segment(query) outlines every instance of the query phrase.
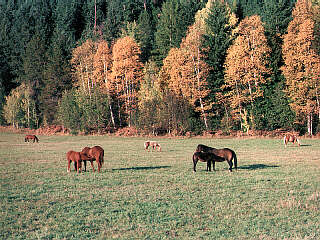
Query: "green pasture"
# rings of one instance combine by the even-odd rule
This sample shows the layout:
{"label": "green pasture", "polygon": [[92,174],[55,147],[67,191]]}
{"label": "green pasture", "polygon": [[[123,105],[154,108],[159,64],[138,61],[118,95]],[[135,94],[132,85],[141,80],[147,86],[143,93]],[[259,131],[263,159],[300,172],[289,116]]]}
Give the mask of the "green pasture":
{"label": "green pasture", "polygon": [[[147,138],[139,137],[131,138],[104,136],[39,136],[40,143],[25,143],[23,134],[0,133],[0,170],[1,182],[0,205],[0,239],[320,239],[320,139],[302,139],[302,147],[297,147],[290,143],[286,149],[281,139],[261,138],[226,139],[210,138],[191,138],[187,139],[161,138],[156,139],[162,146],[162,152],[144,152],[143,143]],[[229,172],[227,162],[217,163],[215,172],[206,172],[206,163],[198,163],[196,174],[192,169],[192,155],[198,143],[204,144],[218,148],[227,147],[234,149],[238,157],[238,171]],[[69,150],[81,151],[82,147],[99,145],[105,149],[105,160],[101,173],[93,173],[89,163],[86,172],[77,174],[72,166],[72,172],[68,174],[65,153]]]}

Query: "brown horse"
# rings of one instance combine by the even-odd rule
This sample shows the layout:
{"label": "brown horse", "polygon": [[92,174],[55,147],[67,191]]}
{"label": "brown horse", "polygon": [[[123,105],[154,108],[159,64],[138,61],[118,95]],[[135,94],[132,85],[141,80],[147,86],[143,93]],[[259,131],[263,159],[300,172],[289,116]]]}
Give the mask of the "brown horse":
{"label": "brown horse", "polygon": [[288,133],[287,135],[286,133],[283,139],[283,140],[285,147],[287,147],[287,143],[290,142],[292,142],[294,145],[297,141],[298,146],[300,146],[300,141],[295,135]]}
{"label": "brown horse", "polygon": [[32,141],[34,142],[32,143],[37,142],[38,144],[39,140],[36,135],[26,135],[25,138],[25,142],[29,142]]}
{"label": "brown horse", "polygon": [[[218,149],[213,148],[202,144],[199,144],[196,149],[196,152],[207,152],[212,153],[217,156],[225,160],[222,161],[227,161],[229,165],[229,171],[232,172],[233,161],[234,161],[235,169],[237,169],[237,158],[236,153],[232,150],[228,148]],[[221,161],[217,161],[213,161],[213,168],[215,171],[215,162],[222,162]]]}
{"label": "brown horse", "polygon": [[146,151],[148,149],[149,152],[149,149],[147,148],[151,147],[153,151],[154,150],[157,150],[158,147],[158,149],[161,153],[161,146],[158,142],[154,141],[151,141],[149,140],[144,142],[144,147]]}
{"label": "brown horse", "polygon": [[66,155],[68,165],[67,166],[67,172],[70,172],[70,163],[74,161],[75,169],[78,173],[81,172],[81,162],[87,160],[89,160],[87,156],[84,154],[80,152],[76,152],[71,150],[72,151],[68,151]]}
{"label": "brown horse", "polygon": [[[84,147],[86,148],[82,149],[81,153],[86,155],[88,158],[88,162],[89,160],[93,169],[94,172],[95,170],[93,164],[93,160],[95,159],[98,165],[98,172],[100,172],[100,170],[104,161],[104,149],[99,146],[95,146],[91,148],[87,147]],[[86,172],[86,161],[84,161],[85,169]]]}
{"label": "brown horse", "polygon": [[211,171],[211,163],[213,163],[213,170],[215,170],[215,163],[216,161],[219,162],[225,161],[225,159],[214,154],[209,152],[195,152],[193,155],[193,169],[195,173],[196,171],[196,166],[198,161],[205,162],[207,162],[207,167],[206,171]]}

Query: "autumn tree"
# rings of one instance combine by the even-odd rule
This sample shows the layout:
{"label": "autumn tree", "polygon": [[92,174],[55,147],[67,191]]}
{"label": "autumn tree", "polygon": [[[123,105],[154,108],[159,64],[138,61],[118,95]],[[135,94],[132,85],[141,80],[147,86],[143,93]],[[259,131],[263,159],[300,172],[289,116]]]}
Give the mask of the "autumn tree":
{"label": "autumn tree", "polygon": [[143,80],[141,82],[140,88],[138,96],[139,121],[139,127],[151,133],[156,135],[156,129],[159,129],[163,127],[163,121],[161,121],[163,111],[161,111],[164,107],[163,95],[160,86],[158,75],[159,70],[155,63],[151,61],[145,63]]}
{"label": "autumn tree", "polygon": [[17,128],[22,127],[34,128],[38,127],[39,120],[38,116],[36,112],[36,106],[35,102],[32,98],[31,94],[32,92],[32,88],[24,83],[23,82],[20,86],[14,89],[10,93],[6,98],[6,103],[4,106],[4,116],[8,124],[12,124],[12,126]]}
{"label": "autumn tree", "polygon": [[95,54],[93,60],[95,61],[93,62],[94,68],[94,77],[99,84],[105,91],[108,97],[110,114],[111,119],[113,127],[115,128],[116,126],[115,120],[114,111],[112,108],[112,95],[114,91],[113,86],[111,79],[112,56],[112,54],[107,42],[103,40],[102,40],[98,43],[97,48],[97,50]]}
{"label": "autumn tree", "polygon": [[293,20],[289,23],[288,32],[284,37],[284,41],[282,49],[285,63],[282,70],[285,77],[287,86],[286,93],[291,100],[290,105],[295,112],[298,121],[302,121],[307,118],[308,133],[312,136],[312,117],[314,113],[319,112],[320,80],[319,82],[320,70],[320,59],[316,49],[318,45],[315,40],[316,39],[315,24],[312,11],[312,5],[310,0],[298,0],[292,13]]}
{"label": "autumn tree", "polygon": [[[143,72],[142,71],[143,65],[139,59],[140,51],[139,47],[133,38],[127,36],[119,39],[115,43],[112,52],[112,61],[113,61],[111,77],[112,77],[112,83],[114,87],[116,96],[119,102],[118,103],[127,117],[126,121],[129,126],[131,126],[133,122],[133,118],[137,108],[137,94],[140,86],[140,82],[143,76]],[[119,108],[119,113],[118,111],[119,118],[121,121],[122,115]]]}
{"label": "autumn tree", "polygon": [[196,22],[195,24],[190,27],[188,31],[185,39],[183,39],[182,43],[180,48],[186,60],[182,66],[182,78],[179,78],[181,84],[183,82],[185,83],[179,85],[183,87],[180,89],[194,107],[196,111],[201,112],[201,115],[204,121],[205,128],[207,131],[209,127],[208,124],[207,111],[211,109],[211,105],[206,98],[210,92],[208,88],[207,79],[209,68],[208,64],[203,61],[203,54],[201,50],[201,46],[204,32],[200,22]]}
{"label": "autumn tree", "polygon": [[251,128],[255,128],[254,116],[253,114],[254,102],[257,98],[263,96],[263,91],[262,86],[266,83],[269,70],[267,67],[267,58],[270,50],[267,44],[267,40],[264,34],[264,28],[260,19],[260,17],[255,15],[255,16],[245,18],[239,25],[239,34],[232,45],[228,50],[225,65],[225,83],[224,88],[228,90],[225,95],[229,99],[231,106],[234,110],[234,115],[238,116],[241,124],[241,129],[247,131]]}
{"label": "autumn tree", "polygon": [[96,43],[95,43],[90,39],[88,39],[82,44],[73,50],[72,55],[71,63],[74,69],[74,80],[75,86],[76,86],[80,87],[83,91],[89,95],[91,95],[91,92],[94,87],[96,87],[96,83],[97,83],[94,77],[94,72],[93,59],[96,52]]}

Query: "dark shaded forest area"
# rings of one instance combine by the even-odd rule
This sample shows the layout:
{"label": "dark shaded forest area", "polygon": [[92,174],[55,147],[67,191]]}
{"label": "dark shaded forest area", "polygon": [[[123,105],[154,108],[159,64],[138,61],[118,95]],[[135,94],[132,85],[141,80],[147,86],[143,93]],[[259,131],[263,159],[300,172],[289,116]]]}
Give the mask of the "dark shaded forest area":
{"label": "dark shaded forest area", "polygon": [[319,104],[320,91],[319,30],[319,3],[308,0],[232,0],[228,1],[160,0],[29,0],[5,0],[0,2],[0,124],[33,129],[53,125],[63,125],[73,133],[114,131],[128,126],[150,133],[172,133],[183,135],[189,132],[200,134],[206,131],[221,131],[226,134],[233,130],[248,132],[252,130],[271,131],[281,129],[312,135],[320,131],[319,124],[320,109]]}

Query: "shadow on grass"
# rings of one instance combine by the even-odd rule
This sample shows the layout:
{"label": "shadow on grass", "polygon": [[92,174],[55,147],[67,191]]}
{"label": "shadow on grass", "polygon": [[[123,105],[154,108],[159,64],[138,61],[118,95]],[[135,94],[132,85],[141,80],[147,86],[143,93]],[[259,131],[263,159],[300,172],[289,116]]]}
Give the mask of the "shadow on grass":
{"label": "shadow on grass", "polygon": [[156,169],[171,168],[171,166],[145,166],[143,167],[136,167],[124,168],[112,169],[112,171],[116,171],[131,170],[152,170]]}
{"label": "shadow on grass", "polygon": [[259,169],[274,168],[280,167],[276,165],[272,165],[258,164],[253,164],[251,165],[246,165],[238,167],[238,169],[254,170]]}

